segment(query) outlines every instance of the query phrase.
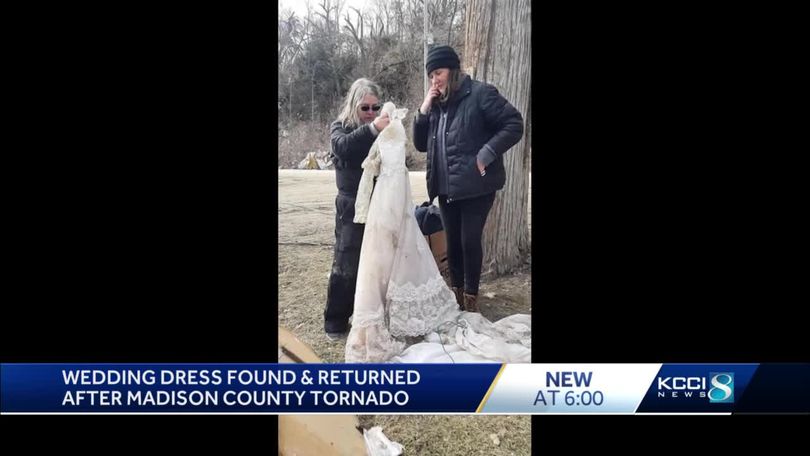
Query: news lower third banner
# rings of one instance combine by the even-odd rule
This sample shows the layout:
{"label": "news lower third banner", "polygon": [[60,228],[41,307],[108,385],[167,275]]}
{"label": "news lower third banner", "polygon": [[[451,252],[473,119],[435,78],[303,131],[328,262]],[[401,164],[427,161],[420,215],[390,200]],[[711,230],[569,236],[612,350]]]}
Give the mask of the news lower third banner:
{"label": "news lower third banner", "polygon": [[0,413],[5,414],[185,413],[202,414],[236,413],[271,414],[650,414],[810,413],[810,364],[392,364],[14,364],[0,364]]}

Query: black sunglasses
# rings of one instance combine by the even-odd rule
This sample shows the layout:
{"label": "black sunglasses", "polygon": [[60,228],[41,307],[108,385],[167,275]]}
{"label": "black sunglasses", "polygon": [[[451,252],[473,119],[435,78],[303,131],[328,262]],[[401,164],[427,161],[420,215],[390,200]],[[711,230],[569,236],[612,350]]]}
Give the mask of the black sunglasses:
{"label": "black sunglasses", "polygon": [[366,112],[370,109],[374,111],[375,112],[380,110],[381,108],[381,106],[379,105],[375,105],[371,106],[367,105],[363,105],[359,107],[361,111]]}

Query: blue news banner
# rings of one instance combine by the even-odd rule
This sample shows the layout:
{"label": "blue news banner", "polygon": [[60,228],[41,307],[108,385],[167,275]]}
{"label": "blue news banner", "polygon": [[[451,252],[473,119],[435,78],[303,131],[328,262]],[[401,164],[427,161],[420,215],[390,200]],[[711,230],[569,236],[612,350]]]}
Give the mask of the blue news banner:
{"label": "blue news banner", "polygon": [[412,413],[489,414],[666,414],[810,413],[810,363],[764,364],[649,364],[0,364],[0,414],[47,413],[257,413],[280,414],[315,413],[390,414]]}
{"label": "blue news banner", "polygon": [[440,365],[256,364],[3,364],[0,379],[2,387],[0,410],[4,413],[27,412],[228,412],[303,413],[305,412],[348,413],[422,412],[474,413],[500,368],[500,364]]}

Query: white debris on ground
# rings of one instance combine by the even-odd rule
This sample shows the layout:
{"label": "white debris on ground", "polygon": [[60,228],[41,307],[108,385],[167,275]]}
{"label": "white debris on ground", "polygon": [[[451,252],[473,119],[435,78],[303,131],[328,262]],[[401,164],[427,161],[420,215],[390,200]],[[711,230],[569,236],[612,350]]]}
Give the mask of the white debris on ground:
{"label": "white debris on ground", "polygon": [[329,153],[326,149],[321,151],[309,152],[306,156],[297,166],[298,169],[327,169],[333,165],[329,157]]}
{"label": "white debris on ground", "polygon": [[368,430],[363,430],[364,437],[368,454],[370,456],[398,456],[402,454],[404,450],[403,446],[401,444],[392,441],[385,436],[380,426],[375,426]]}

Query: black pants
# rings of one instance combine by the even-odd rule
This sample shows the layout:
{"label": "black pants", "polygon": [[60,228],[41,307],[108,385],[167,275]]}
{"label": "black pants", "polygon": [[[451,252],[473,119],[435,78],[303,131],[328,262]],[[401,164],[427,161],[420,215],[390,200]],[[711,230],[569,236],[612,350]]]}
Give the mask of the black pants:
{"label": "black pants", "polygon": [[334,257],[328,286],[326,307],[324,313],[325,323],[324,327],[326,332],[344,332],[348,330],[348,319],[352,315],[359,263],[360,251],[365,225],[353,223],[355,202],[356,196],[340,193],[336,199],[335,239]]}
{"label": "black pants", "polygon": [[495,192],[471,199],[460,200],[447,203],[446,196],[439,195],[439,204],[448,246],[448,260],[451,278],[452,286],[464,288],[465,292],[471,294],[478,294],[483,258],[482,237],[484,225],[495,198]]}

